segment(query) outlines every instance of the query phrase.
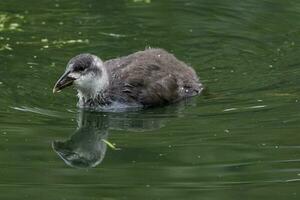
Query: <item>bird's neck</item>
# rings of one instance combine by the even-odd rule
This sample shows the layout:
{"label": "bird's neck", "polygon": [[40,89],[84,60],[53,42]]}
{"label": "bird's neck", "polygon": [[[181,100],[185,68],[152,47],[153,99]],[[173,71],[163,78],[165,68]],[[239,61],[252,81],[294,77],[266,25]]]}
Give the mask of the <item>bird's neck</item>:
{"label": "bird's neck", "polygon": [[107,70],[103,67],[104,68],[100,70],[102,71],[101,76],[97,76],[92,79],[90,80],[93,80],[89,83],[89,87],[77,89],[79,101],[79,104],[83,106],[84,105],[88,102],[98,100],[99,98],[103,98],[105,91],[107,91],[109,84],[109,76]]}

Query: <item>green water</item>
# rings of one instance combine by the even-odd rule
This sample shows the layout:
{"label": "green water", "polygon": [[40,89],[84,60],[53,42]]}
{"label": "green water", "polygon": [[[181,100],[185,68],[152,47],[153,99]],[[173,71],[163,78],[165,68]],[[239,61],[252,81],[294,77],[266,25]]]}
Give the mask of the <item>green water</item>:
{"label": "green water", "polygon": [[[0,6],[0,200],[76,200],[149,199],[153,200],[182,199],[224,200],[257,199],[266,200],[299,199],[300,191],[300,94],[299,90],[300,64],[300,2],[296,0],[261,0],[229,1],[179,0],[168,1],[106,0],[66,1],[1,0]],[[164,48],[195,68],[203,83],[208,87],[209,93],[180,104],[141,111],[117,113],[93,113],[81,111],[76,108],[77,97],[71,88],[56,95],[52,94],[52,86],[62,73],[68,60],[76,54],[88,52],[98,55],[104,60],[129,54],[149,46]],[[118,150],[108,147],[111,142]]]}

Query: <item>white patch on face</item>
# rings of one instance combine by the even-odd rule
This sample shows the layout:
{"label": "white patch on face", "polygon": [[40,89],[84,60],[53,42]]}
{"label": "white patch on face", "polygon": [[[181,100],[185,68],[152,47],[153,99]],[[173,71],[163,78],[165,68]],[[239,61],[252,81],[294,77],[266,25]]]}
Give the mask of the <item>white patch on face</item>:
{"label": "white patch on face", "polygon": [[98,94],[102,91],[107,87],[109,83],[108,76],[106,70],[103,65],[103,63],[100,59],[95,56],[93,65],[98,67],[101,72],[99,75],[94,73],[95,72],[91,71],[88,73],[83,75],[76,73],[72,73],[76,79],[74,82],[74,84],[76,87],[78,91],[78,95],[81,100],[82,97],[86,99],[95,98],[96,98]]}
{"label": "white patch on face", "polygon": [[77,72],[73,72],[69,74],[68,73],[68,77],[75,79],[78,79],[81,75],[81,74]]}

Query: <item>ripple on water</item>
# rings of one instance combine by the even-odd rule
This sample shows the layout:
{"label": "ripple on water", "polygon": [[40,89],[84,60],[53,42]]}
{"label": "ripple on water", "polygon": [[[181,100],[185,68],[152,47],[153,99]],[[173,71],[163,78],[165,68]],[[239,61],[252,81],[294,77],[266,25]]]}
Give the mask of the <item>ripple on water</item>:
{"label": "ripple on water", "polygon": [[[19,111],[33,113],[46,116],[58,118],[65,118],[65,113],[60,112],[52,110],[42,109],[44,108],[31,107],[24,106],[20,107],[10,107],[13,109]],[[69,110],[66,111],[70,112]]]}

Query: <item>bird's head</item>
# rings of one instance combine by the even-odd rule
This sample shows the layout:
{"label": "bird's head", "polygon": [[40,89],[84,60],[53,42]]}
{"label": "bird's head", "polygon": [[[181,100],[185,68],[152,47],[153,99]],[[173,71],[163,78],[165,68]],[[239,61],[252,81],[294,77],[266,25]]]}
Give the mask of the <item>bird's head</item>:
{"label": "bird's head", "polygon": [[71,59],[68,63],[65,71],[61,77],[57,81],[53,89],[53,93],[61,91],[64,88],[69,86],[74,85],[79,92],[85,96],[90,96],[90,97],[94,96],[97,92],[101,91],[108,83],[108,78],[103,63],[100,58],[94,55],[88,54],[80,54]]}

